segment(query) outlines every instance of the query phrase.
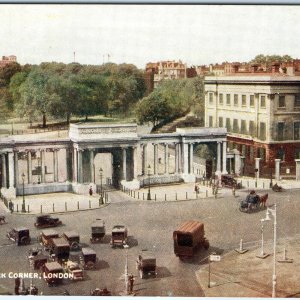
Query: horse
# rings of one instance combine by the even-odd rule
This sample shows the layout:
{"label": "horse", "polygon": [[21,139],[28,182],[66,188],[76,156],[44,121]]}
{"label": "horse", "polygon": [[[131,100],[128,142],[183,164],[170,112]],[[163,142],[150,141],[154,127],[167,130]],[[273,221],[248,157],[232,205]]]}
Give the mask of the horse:
{"label": "horse", "polygon": [[261,207],[266,207],[266,202],[268,198],[268,193],[265,194],[261,196],[259,196],[259,202]]}

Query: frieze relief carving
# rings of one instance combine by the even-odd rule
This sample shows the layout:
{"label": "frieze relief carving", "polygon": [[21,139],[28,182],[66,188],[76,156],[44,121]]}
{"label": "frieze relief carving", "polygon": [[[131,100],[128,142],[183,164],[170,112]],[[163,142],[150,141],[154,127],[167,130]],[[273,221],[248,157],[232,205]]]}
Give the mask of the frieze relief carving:
{"label": "frieze relief carving", "polygon": [[82,134],[103,134],[122,133],[136,133],[136,128],[124,127],[114,127],[110,128],[85,128],[79,129],[79,133]]}

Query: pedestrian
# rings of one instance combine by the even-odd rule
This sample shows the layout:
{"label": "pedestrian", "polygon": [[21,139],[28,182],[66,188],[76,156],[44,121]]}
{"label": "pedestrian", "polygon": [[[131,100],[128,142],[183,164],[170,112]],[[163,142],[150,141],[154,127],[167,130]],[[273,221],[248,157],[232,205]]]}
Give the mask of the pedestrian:
{"label": "pedestrian", "polygon": [[130,294],[133,293],[133,287],[135,279],[133,275],[134,274],[130,274],[128,278],[129,282],[129,292]]}
{"label": "pedestrian", "polygon": [[19,295],[20,282],[20,278],[18,277],[16,278],[15,279],[15,295]]}
{"label": "pedestrian", "polygon": [[14,205],[12,201],[10,199],[9,201],[9,209],[12,214],[14,210]]}
{"label": "pedestrian", "polygon": [[93,195],[93,191],[92,186],[90,186],[89,191],[89,195],[92,196]]}

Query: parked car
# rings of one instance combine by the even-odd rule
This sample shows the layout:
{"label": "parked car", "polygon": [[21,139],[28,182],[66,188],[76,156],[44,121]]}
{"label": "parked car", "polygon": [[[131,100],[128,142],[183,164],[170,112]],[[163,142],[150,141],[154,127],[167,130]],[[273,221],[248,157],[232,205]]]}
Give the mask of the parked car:
{"label": "parked car", "polygon": [[186,221],[175,231],[173,233],[174,248],[174,252],[179,258],[188,257],[192,257],[198,249],[202,247],[206,250],[209,248],[209,241],[205,238],[204,225],[203,223],[196,221]]}
{"label": "parked car", "polygon": [[63,238],[53,238],[50,243],[49,248],[50,246],[50,255],[58,261],[68,260],[70,252],[70,246],[68,242]]}
{"label": "parked car", "polygon": [[42,270],[43,271],[42,274],[43,278],[47,283],[48,285],[52,285],[61,283],[63,279],[64,271],[62,266],[57,262],[47,262],[49,263],[45,263]]}
{"label": "parked car", "polygon": [[80,246],[80,237],[78,233],[74,231],[63,232],[63,238],[68,242],[70,246],[70,250],[79,250]]}
{"label": "parked car", "polygon": [[43,267],[48,261],[48,257],[43,254],[44,253],[40,253],[35,256],[34,255],[30,261],[31,265],[33,266],[34,270],[41,270]]}
{"label": "parked car", "polygon": [[114,249],[117,246],[122,246],[122,247],[127,244],[127,242],[128,232],[126,227],[122,225],[115,225],[112,230],[112,234],[110,244]]}
{"label": "parked car", "polygon": [[91,243],[101,242],[103,238],[105,235],[106,230],[105,229],[105,223],[103,220],[99,219],[97,219],[91,226],[91,237],[90,239]]}
{"label": "parked car", "polygon": [[49,215],[41,215],[36,217],[36,223],[35,221],[34,226],[38,228],[42,228],[55,227],[60,225],[63,223],[58,219],[60,218],[55,218]]}
{"label": "parked car", "polygon": [[7,233],[7,237],[11,240],[15,242],[18,246],[22,245],[26,245],[30,244],[31,240],[29,229],[24,227],[17,227],[19,228],[15,228],[8,232]]}
{"label": "parked car", "polygon": [[97,259],[96,252],[92,249],[88,247],[84,247],[86,248],[82,248],[82,254],[80,258],[82,264],[85,270],[86,269],[92,269],[96,267]]}
{"label": "parked car", "polygon": [[139,272],[140,278],[142,278],[142,279],[148,276],[151,276],[156,277],[156,259],[154,255],[150,252],[145,250],[142,250],[140,253],[136,262],[136,267]]}
{"label": "parked car", "polygon": [[228,174],[223,174],[225,175],[221,175],[221,185],[224,187],[226,187],[238,189],[242,188],[242,187],[241,183],[238,183],[237,181],[232,175]]}
{"label": "parked car", "polygon": [[71,279],[75,281],[79,280],[83,280],[84,278],[84,276],[82,268],[80,268],[79,264],[75,262],[68,260],[65,264],[64,266],[66,271],[67,272],[72,275],[71,278]]}

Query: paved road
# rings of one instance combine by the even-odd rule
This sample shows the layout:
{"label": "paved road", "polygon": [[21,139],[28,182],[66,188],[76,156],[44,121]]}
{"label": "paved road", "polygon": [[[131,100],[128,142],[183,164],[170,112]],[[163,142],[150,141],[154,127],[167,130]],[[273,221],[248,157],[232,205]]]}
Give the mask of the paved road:
{"label": "paved road", "polygon": [[[59,215],[64,224],[56,230],[61,233],[66,230],[75,230],[81,233],[81,242],[94,248],[99,259],[98,269],[94,271],[86,271],[87,277],[85,281],[75,283],[66,281],[62,286],[48,288],[42,280],[36,279],[35,283],[45,295],[61,294],[66,288],[73,295],[88,295],[90,289],[106,287],[118,296],[124,289],[124,274],[126,249],[112,249],[109,245],[111,227],[117,224],[125,224],[128,228],[130,237],[128,242],[130,247],[128,251],[129,271],[138,276],[135,266],[135,260],[140,250],[145,248],[150,250],[157,256],[158,274],[157,278],[143,280],[137,277],[134,286],[137,295],[142,296],[205,296],[196,280],[195,272],[205,264],[204,258],[212,252],[221,254],[238,247],[241,238],[246,242],[260,241],[260,219],[265,217],[265,211],[249,214],[241,213],[238,209],[238,197],[228,196],[216,199],[211,198],[187,201],[168,202],[136,201],[120,192],[113,192],[110,196],[112,203],[108,206],[101,209]],[[5,237],[5,232],[12,226],[29,226],[33,239],[40,232],[33,227],[34,216],[18,215],[13,214],[7,217],[8,224],[0,226],[0,242],[1,272],[27,272],[31,270],[25,256],[32,245],[19,247],[11,244]],[[189,219],[204,221],[206,234],[212,247],[207,251],[200,251],[196,257],[189,261],[180,261],[173,253],[172,233],[181,222]],[[269,192],[269,204],[278,203],[278,238],[292,237],[299,233],[300,221],[298,214],[300,206],[297,190],[280,193]],[[105,220],[108,233],[103,243],[90,245],[89,239],[91,222],[97,218],[101,218]],[[12,292],[14,287],[13,279],[1,278],[0,285],[7,286]],[[265,241],[272,240],[272,226],[265,228]],[[240,192],[241,199],[246,195]],[[26,285],[29,286],[29,280],[25,280]],[[71,254],[76,256],[76,252]]]}

